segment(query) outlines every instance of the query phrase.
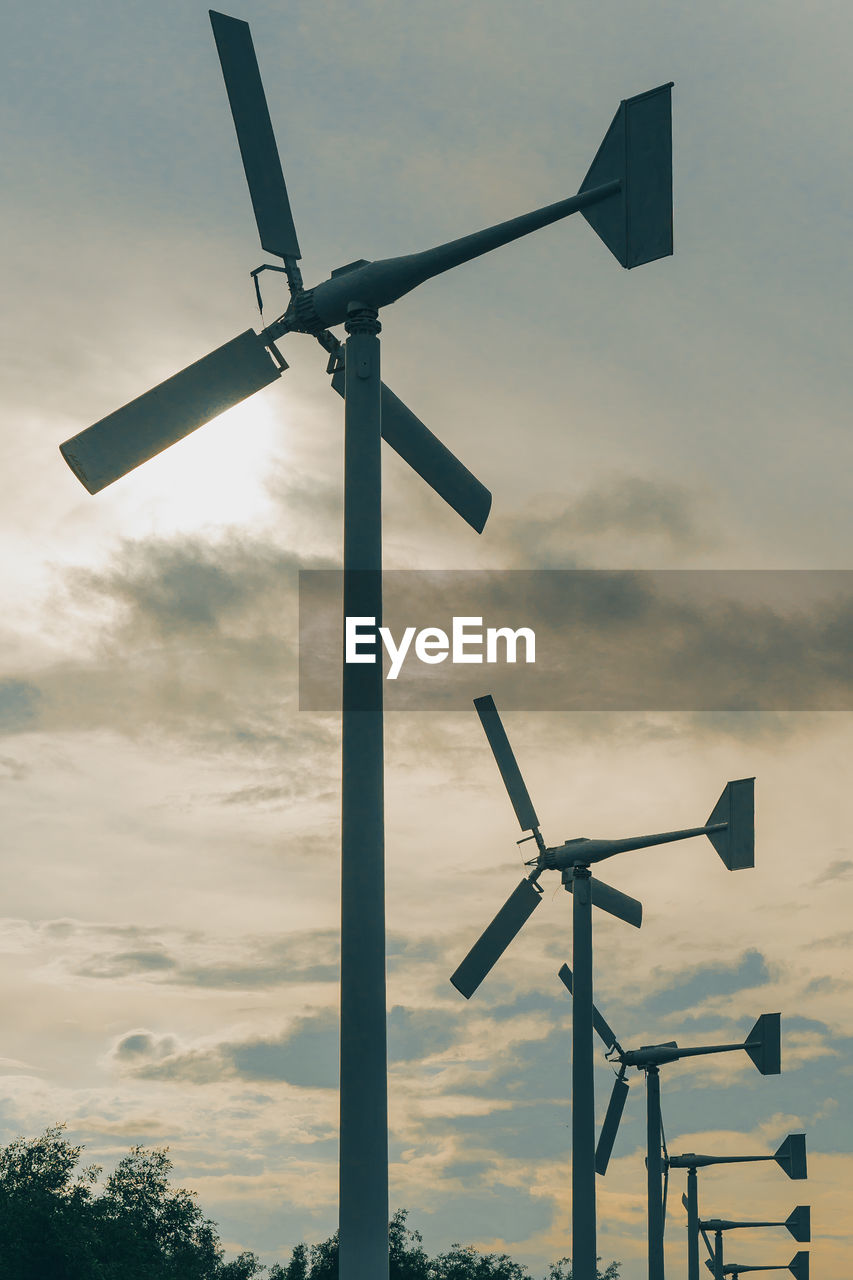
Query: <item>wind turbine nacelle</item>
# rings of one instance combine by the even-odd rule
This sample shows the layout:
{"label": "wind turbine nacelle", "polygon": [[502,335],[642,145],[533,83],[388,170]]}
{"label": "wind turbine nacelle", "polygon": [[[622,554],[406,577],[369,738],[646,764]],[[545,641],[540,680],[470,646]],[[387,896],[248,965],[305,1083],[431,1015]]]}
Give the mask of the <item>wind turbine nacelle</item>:
{"label": "wind turbine nacelle", "polygon": [[671,1168],[701,1168],[727,1161],[725,1157],[722,1157],[693,1153],[682,1153],[684,1154],[667,1157]]}
{"label": "wind turbine nacelle", "polygon": [[660,1065],[677,1060],[682,1055],[676,1041],[650,1046],[642,1046],[637,1050],[624,1052],[622,1060],[626,1065],[641,1068]]}
{"label": "wind turbine nacelle", "polygon": [[357,302],[375,310],[391,304],[421,283],[430,276],[429,264],[423,262],[424,254],[414,254],[374,262],[362,260],[332,272],[330,277],[312,289],[305,291],[294,300],[291,319],[294,328],[313,332],[345,323],[350,303]]}

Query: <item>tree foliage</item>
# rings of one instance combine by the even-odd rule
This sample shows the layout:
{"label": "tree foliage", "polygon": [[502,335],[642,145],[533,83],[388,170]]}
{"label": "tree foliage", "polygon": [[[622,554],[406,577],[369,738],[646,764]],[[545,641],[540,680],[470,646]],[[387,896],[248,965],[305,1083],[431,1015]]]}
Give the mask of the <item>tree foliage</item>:
{"label": "tree foliage", "polygon": [[[338,1233],[317,1244],[297,1243],[287,1264],[274,1264],[269,1270],[248,1250],[226,1263],[215,1224],[203,1215],[192,1191],[170,1186],[172,1164],[166,1149],[133,1148],[99,1187],[100,1166],[79,1166],[82,1149],[65,1139],[63,1126],[54,1126],[35,1139],[18,1138],[0,1151],[0,1275],[5,1280],[254,1280],[338,1280]],[[389,1280],[530,1280],[528,1270],[505,1254],[481,1254],[471,1246],[453,1244],[448,1251],[430,1259],[423,1247],[421,1234],[407,1225],[407,1210],[399,1209],[389,1223]],[[573,1280],[570,1258],[552,1264],[547,1280]],[[612,1261],[597,1280],[619,1280],[619,1264]]]}

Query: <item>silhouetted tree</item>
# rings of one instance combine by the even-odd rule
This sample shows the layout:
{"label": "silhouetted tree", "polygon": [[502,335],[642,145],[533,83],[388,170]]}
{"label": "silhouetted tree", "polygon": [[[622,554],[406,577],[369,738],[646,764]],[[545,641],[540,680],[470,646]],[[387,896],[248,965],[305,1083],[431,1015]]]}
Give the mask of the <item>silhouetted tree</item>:
{"label": "silhouetted tree", "polygon": [[0,1275],[7,1280],[248,1280],[264,1271],[255,1255],[247,1252],[225,1264],[215,1225],[202,1214],[191,1191],[170,1187],[171,1160],[165,1150],[148,1151],[136,1146],[121,1160],[100,1194],[93,1194],[101,1168],[95,1165],[77,1170],[82,1147],[73,1145],[64,1137],[63,1126],[53,1126],[35,1139],[18,1138],[0,1151]]}
{"label": "silhouetted tree", "polygon": [[[0,1277],[4,1280],[254,1280],[338,1280],[338,1233],[316,1245],[296,1244],[287,1265],[275,1264],[268,1270],[250,1250],[225,1263],[215,1224],[201,1213],[193,1192],[169,1185],[172,1163],[166,1150],[132,1147],[98,1193],[99,1166],[78,1167],[82,1149],[66,1140],[62,1126],[54,1126],[36,1139],[19,1138],[0,1150]],[[456,1245],[431,1260],[423,1249],[421,1234],[407,1226],[407,1210],[397,1209],[389,1224],[389,1280],[531,1280],[528,1270],[505,1254],[481,1254],[471,1246]],[[572,1280],[571,1260],[565,1257],[551,1267],[546,1280]],[[619,1280],[619,1263],[611,1262],[597,1280]]]}
{"label": "silhouetted tree", "polygon": [[525,1267],[515,1262],[507,1255],[481,1254],[471,1246],[463,1246],[457,1243],[446,1253],[439,1255],[430,1262],[429,1274],[430,1280],[528,1280],[529,1273]]}
{"label": "silhouetted tree", "polygon": [[165,1150],[147,1151],[137,1146],[120,1161],[95,1205],[100,1225],[99,1237],[103,1248],[103,1263],[124,1280],[204,1280],[216,1274],[221,1258],[221,1248],[214,1224],[204,1217],[195,1200],[195,1194],[184,1189],[173,1190],[168,1183],[173,1164]]}
{"label": "silhouetted tree", "polygon": [[[548,1276],[545,1280],[573,1280],[572,1262],[570,1257],[565,1257],[551,1265]],[[619,1280],[619,1271],[620,1263],[613,1261],[603,1271],[597,1267],[597,1280]],[[601,1262],[599,1257],[596,1262]]]}
{"label": "silhouetted tree", "polygon": [[62,1126],[54,1126],[34,1140],[17,1139],[0,1151],[0,1269],[5,1275],[27,1277],[49,1276],[57,1280],[76,1280],[84,1275],[99,1280],[104,1276],[100,1264],[97,1235],[93,1213],[92,1187],[100,1171],[96,1165],[74,1173],[83,1148],[73,1146],[63,1137]]}

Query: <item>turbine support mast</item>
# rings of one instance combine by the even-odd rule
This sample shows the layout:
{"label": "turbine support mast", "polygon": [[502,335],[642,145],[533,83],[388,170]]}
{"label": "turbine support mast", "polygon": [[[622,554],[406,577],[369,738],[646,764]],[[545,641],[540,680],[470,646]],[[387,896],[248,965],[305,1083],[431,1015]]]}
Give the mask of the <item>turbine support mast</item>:
{"label": "turbine support mast", "polygon": [[648,1231],[648,1262],[649,1280],[664,1280],[664,1220],[662,1190],[660,1079],[658,1066],[651,1065],[646,1068],[647,1108],[647,1207]]}
{"label": "turbine support mast", "polygon": [[[384,761],[382,668],[380,664],[343,664],[342,705],[340,1161],[339,1174],[339,1280],[388,1280],[388,1166],[384,855]],[[348,310],[346,351],[344,523],[344,616],[381,616],[381,499],[380,326],[376,311],[354,301]]]}
{"label": "turbine support mast", "polygon": [[572,1263],[574,1280],[596,1280],[595,1130],[594,1125],[592,913],[590,869],[588,865],[574,865],[572,873],[573,922],[572,1095]]}
{"label": "turbine support mast", "polygon": [[696,1166],[690,1166],[688,1170],[686,1199],[688,1244],[688,1280],[700,1280],[699,1235],[698,1190],[698,1180]]}

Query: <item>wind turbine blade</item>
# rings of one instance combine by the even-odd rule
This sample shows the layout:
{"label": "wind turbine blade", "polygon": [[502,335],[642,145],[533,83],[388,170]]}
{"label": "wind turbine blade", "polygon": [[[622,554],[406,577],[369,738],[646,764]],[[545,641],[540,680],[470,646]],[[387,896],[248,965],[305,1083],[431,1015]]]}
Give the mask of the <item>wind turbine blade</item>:
{"label": "wind turbine blade", "polygon": [[[383,382],[381,388],[381,433],[384,440],[478,533],[482,532],[490,511],[492,494]],[[342,369],[333,374],[331,385],[340,396],[345,397],[345,375]]]}
{"label": "wind turbine blade", "polygon": [[810,1206],[804,1205],[796,1207],[785,1221],[785,1225],[796,1241],[801,1242],[810,1242]]}
{"label": "wind turbine blade", "polygon": [[452,975],[450,981],[467,1000],[471,996],[515,937],[541,900],[542,892],[538,885],[525,878],[516,888]]}
{"label": "wind turbine blade", "polygon": [[629,1088],[628,1082],[622,1075],[618,1075],[615,1080],[597,1145],[595,1156],[595,1168],[597,1173],[604,1175],[608,1166]]}
{"label": "wind turbine blade", "polygon": [[269,252],[283,258],[301,258],[300,251],[272,126],[248,23],[214,11],[209,12],[262,247]]}
{"label": "wind turbine blade", "polygon": [[522,830],[532,830],[539,828],[539,821],[531,801],[491,694],[473,700],[478,714]]}
{"label": "wind turbine blade", "polygon": [[71,469],[90,493],[94,494],[183,438],[207,422],[280,377],[282,370],[272,359],[259,335],[250,329],[60,445],[60,451]]}
{"label": "wind turbine blade", "polygon": [[[637,928],[642,926],[642,904],[637,900],[608,885],[596,877],[591,877],[589,881],[592,904]],[[569,879],[564,883],[569,892],[573,892],[573,880]]]}
{"label": "wind turbine blade", "polygon": [[[593,1025],[595,1030],[608,1050],[619,1046],[614,1033],[597,1007],[593,1003]],[[567,964],[563,964],[558,974],[571,995],[573,991],[573,979],[571,970]]]}
{"label": "wind turbine blade", "polygon": [[661,1118],[660,1128],[664,1170],[664,1176],[662,1200],[662,1233],[665,1233],[668,1188],[669,1172],[669,1161],[664,1128],[662,1113]]}
{"label": "wind turbine blade", "polygon": [[715,1252],[708,1235],[706,1229],[700,1226],[700,1231],[710,1256],[710,1262],[706,1262],[706,1265],[713,1269],[715,1256]]}

